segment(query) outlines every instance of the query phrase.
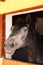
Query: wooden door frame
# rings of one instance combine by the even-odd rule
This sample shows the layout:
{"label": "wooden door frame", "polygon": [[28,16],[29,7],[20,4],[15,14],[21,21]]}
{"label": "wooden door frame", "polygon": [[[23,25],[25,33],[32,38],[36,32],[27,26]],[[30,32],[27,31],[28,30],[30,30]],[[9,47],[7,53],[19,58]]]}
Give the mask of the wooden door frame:
{"label": "wooden door frame", "polygon": [[4,16],[3,14],[0,14],[0,57],[4,56],[3,55],[3,45],[5,38],[5,34],[4,36],[5,32],[5,26],[4,28],[5,24],[5,23],[4,19],[5,21]]}

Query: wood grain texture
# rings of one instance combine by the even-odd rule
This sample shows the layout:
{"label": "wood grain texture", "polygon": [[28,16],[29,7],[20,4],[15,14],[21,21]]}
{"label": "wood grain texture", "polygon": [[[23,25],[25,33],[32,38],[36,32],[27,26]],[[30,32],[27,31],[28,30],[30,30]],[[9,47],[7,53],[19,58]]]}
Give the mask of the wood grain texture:
{"label": "wood grain texture", "polygon": [[23,62],[17,61],[12,60],[4,59],[4,64],[2,65],[41,65],[39,64],[35,64]]}

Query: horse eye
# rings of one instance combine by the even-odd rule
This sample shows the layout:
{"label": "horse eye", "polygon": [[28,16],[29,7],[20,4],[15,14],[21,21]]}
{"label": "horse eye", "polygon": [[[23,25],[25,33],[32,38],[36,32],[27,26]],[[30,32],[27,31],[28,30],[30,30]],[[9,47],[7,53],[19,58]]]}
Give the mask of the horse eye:
{"label": "horse eye", "polygon": [[10,43],[10,47],[14,47],[14,46],[13,42],[11,45]]}

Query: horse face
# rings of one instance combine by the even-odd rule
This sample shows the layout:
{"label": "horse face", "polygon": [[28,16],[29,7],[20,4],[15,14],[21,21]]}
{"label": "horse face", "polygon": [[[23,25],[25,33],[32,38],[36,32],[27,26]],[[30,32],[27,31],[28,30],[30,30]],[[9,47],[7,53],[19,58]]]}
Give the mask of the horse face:
{"label": "horse face", "polygon": [[[4,43],[4,48],[6,53],[12,55],[15,53],[16,49],[18,49],[26,45],[24,44],[26,43],[24,43],[26,39],[28,32],[28,27],[26,26],[22,27],[20,29],[16,30],[13,29],[13,30],[9,37]],[[14,28],[17,29],[19,27]]]}

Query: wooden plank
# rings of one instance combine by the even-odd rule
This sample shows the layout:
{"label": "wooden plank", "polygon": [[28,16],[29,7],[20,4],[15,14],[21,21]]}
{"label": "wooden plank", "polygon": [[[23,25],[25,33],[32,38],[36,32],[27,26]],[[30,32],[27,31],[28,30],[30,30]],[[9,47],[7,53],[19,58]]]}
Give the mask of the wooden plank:
{"label": "wooden plank", "polygon": [[28,63],[19,61],[17,61],[5,59],[4,60],[4,64],[2,65],[41,65],[39,64]]}
{"label": "wooden plank", "polygon": [[3,17],[4,16],[0,15],[0,58],[2,55],[2,25]]}
{"label": "wooden plank", "polygon": [[5,18],[3,17],[5,17],[2,13],[2,16],[0,13],[0,56],[1,58],[4,54],[3,55],[4,49],[3,45],[5,38]]}

